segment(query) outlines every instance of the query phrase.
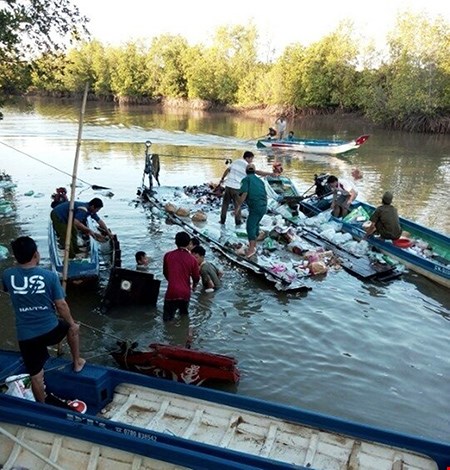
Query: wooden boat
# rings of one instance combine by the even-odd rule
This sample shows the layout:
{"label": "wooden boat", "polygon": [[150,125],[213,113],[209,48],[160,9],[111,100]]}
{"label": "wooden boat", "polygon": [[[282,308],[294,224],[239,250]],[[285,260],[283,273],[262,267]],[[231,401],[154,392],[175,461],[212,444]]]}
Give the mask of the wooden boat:
{"label": "wooden boat", "polygon": [[[400,224],[403,231],[409,234],[408,238],[412,241],[412,247],[409,242],[402,247],[398,243],[382,239],[376,236],[372,236],[367,239],[368,243],[383,253],[389,256],[403,264],[409,269],[420,274],[445,287],[450,288],[450,237],[411,221],[400,217]],[[357,238],[361,238],[365,233],[361,221],[352,222],[344,220],[343,225],[344,230],[350,233]],[[362,202],[358,202],[351,207],[354,209],[363,208],[369,216],[375,211],[376,207]]]}
{"label": "wooden boat", "polygon": [[111,447],[111,442],[101,445],[95,442],[90,442],[90,433],[80,433],[81,435],[88,434],[88,440],[66,436],[50,430],[53,426],[42,426],[49,431],[44,431],[31,427],[27,427],[27,417],[21,414],[23,425],[0,422],[0,467],[7,469],[31,469],[35,470],[44,468],[66,470],[78,470],[103,468],[138,469],[186,469],[190,467],[174,465],[155,459],[140,456],[132,452],[126,451]]}
{"label": "wooden boat", "polygon": [[[234,246],[229,244],[229,239],[236,236],[236,232],[227,231],[226,228],[219,225],[219,216],[220,198],[217,199],[217,207],[212,207],[209,203],[204,206],[198,205],[198,209],[204,209],[210,211],[210,218],[215,218],[217,222],[209,222],[207,229],[204,224],[197,225],[188,217],[179,216],[175,213],[166,210],[165,202],[170,201],[175,192],[180,192],[177,188],[160,187],[157,191],[151,190],[145,187],[138,188],[138,194],[142,202],[147,205],[152,209],[156,209],[162,213],[170,220],[174,223],[180,225],[186,232],[203,240],[220,253],[236,265],[263,277],[270,282],[274,284],[277,289],[285,291],[308,291],[312,289],[305,285],[302,278],[291,279],[287,277],[285,272],[278,273],[276,270],[273,270],[254,259],[249,259],[243,254],[239,254]],[[239,237],[246,237],[245,230],[239,233]],[[188,203],[188,198],[183,201]],[[195,203],[195,199],[189,202]],[[286,257],[291,256],[287,252]],[[243,242],[238,243],[243,246]]]}
{"label": "wooden boat", "polygon": [[[77,283],[82,282],[94,282],[98,280],[102,262],[106,262],[111,266],[120,266],[121,261],[120,256],[120,245],[115,234],[112,238],[108,238],[104,243],[100,243],[91,236],[87,239],[83,239],[84,245],[82,246],[83,252],[74,259],[69,259],[67,279],[69,282]],[[63,275],[64,255],[64,249],[60,248],[56,233],[53,228],[52,222],[50,219],[48,229],[48,238],[50,259],[52,270],[56,272],[61,279]],[[94,226],[90,227],[94,230]]]}
{"label": "wooden boat", "polygon": [[[69,259],[67,279],[69,282],[74,281],[94,281],[98,279],[100,267],[99,244],[93,237],[89,238],[82,247],[84,251],[81,255],[77,255],[76,259]],[[59,247],[57,236],[53,228],[52,222],[50,219],[48,230],[49,254],[52,268],[61,279],[63,275],[64,255],[64,250]]]}
{"label": "wooden boat", "polygon": [[[450,237],[404,218],[400,217],[400,224],[403,231],[409,234],[408,239],[412,242],[405,244],[402,248],[399,243],[382,239],[376,236],[370,236],[367,240],[370,245],[406,266],[410,270],[418,273],[445,287],[450,287]],[[356,200],[351,207],[352,211],[364,209],[358,220],[351,220],[351,214],[342,220],[343,230],[351,234],[357,239],[361,239],[365,234],[362,224],[369,219],[370,215],[375,211],[376,207]],[[323,199],[311,199],[301,202],[302,211],[310,215],[317,214],[330,207],[331,201],[330,197]]]}
{"label": "wooden boat", "polygon": [[[401,274],[396,268],[386,263],[380,263],[367,256],[356,255],[337,244],[330,241],[322,236],[317,232],[302,225],[302,238],[307,241],[326,250],[331,250],[340,260],[341,266],[349,273],[363,280],[377,280],[386,281],[398,278]],[[278,206],[271,205],[271,210],[281,215],[292,225],[297,226],[301,225],[301,219],[299,219],[299,208],[308,198],[305,193],[300,194],[294,183],[289,177],[282,176],[262,178],[266,185],[266,190],[268,197],[277,202]],[[317,176],[315,178],[316,193],[321,194],[328,194],[328,189],[322,185],[326,179],[325,175]]]}
{"label": "wooden boat", "polygon": [[230,463],[218,458],[150,440],[138,440],[124,434],[111,434],[91,426],[78,426],[75,414],[72,421],[66,416],[64,410],[44,408],[21,399],[20,403],[0,399],[0,467],[6,469],[24,469],[93,470],[98,469],[143,470],[174,470],[216,468],[235,469],[249,469],[249,466]]}
{"label": "wooden boat", "polygon": [[257,141],[257,148],[269,148],[285,150],[289,150],[307,153],[331,155],[340,155],[357,149],[367,141],[370,135],[362,135],[357,138],[349,141],[343,140],[330,140],[308,139],[300,139],[294,138],[290,140],[286,139],[279,140],[271,138],[262,139]]}
{"label": "wooden boat", "polygon": [[120,349],[111,353],[112,357],[116,360],[120,367],[126,370],[137,372],[156,377],[169,379],[192,385],[203,385],[213,383],[239,383],[240,374],[235,357],[193,350],[186,347],[155,343],[149,344],[149,350],[143,351],[136,350],[137,344],[128,344],[124,342],[119,344]]}
{"label": "wooden boat", "polygon": [[[77,398],[86,402],[89,410],[83,414],[0,394],[1,417],[8,411],[9,420],[14,423],[15,416],[24,415],[28,426],[43,430],[45,422],[60,434],[72,433],[91,442],[94,438],[137,454],[150,456],[156,448],[167,458],[167,454],[177,449],[186,453],[185,465],[190,466],[189,456],[202,454],[206,460],[203,468],[212,468],[211,459],[219,459],[216,468],[234,468],[275,469],[311,468],[316,470],[359,469],[421,469],[446,470],[450,461],[450,444],[376,428],[288,406],[155,378],[89,363],[80,373],[74,373],[70,362],[60,358],[51,358],[46,365],[46,388],[62,397],[72,397],[75,389]],[[2,379],[9,375],[24,372],[19,352],[0,350],[0,372]],[[227,462],[228,467],[222,467],[220,462]]]}

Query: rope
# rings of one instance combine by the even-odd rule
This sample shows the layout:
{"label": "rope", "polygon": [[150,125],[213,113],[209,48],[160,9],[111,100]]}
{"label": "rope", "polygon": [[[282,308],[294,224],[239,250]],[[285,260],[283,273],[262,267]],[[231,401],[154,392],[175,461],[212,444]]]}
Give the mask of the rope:
{"label": "rope", "polygon": [[[64,171],[60,169],[29,154],[10,145],[2,141],[0,141],[0,145],[1,144],[36,161],[45,165],[61,173],[71,177],[73,176],[72,174]],[[93,188],[102,189],[108,189],[101,186],[93,185],[85,181],[78,177],[76,177],[77,180]]]}
{"label": "rope", "polygon": [[125,342],[129,341],[127,340],[125,340],[109,333],[104,332],[103,330],[99,329],[80,321],[77,321],[80,325],[92,330],[98,332],[115,339],[118,341]]}
{"label": "rope", "polygon": [[[229,158],[223,159],[223,157],[210,157],[204,156],[206,157],[200,156],[196,156],[197,158],[204,159],[208,159],[218,161],[224,160],[224,163],[227,165],[231,163],[232,163],[232,159]],[[170,157],[183,158],[191,158],[195,156],[183,155],[169,154],[165,154],[157,152],[153,152],[156,154],[160,156]]]}
{"label": "rope", "polygon": [[47,464],[54,468],[58,470],[64,470],[64,468],[59,465],[48,458],[23,441],[23,440],[18,438],[14,435],[10,433],[0,425],[0,433],[4,435],[10,439],[18,445],[22,447],[34,455]]}

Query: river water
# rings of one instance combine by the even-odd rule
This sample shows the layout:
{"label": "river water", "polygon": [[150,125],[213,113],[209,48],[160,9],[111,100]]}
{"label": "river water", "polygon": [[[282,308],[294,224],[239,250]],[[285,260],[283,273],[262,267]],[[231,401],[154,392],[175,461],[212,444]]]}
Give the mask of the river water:
{"label": "river water", "polygon": [[[194,293],[188,318],[167,326],[162,323],[163,281],[157,308],[127,306],[117,307],[106,314],[100,312],[101,286],[98,291],[68,290],[68,300],[75,318],[87,325],[82,330],[82,352],[93,362],[114,365],[108,353],[118,339],[136,339],[142,347],[152,342],[184,343],[189,325],[194,328],[193,348],[237,357],[242,378],[237,388],[222,388],[235,393],[285,403],[367,424],[448,441],[450,429],[450,292],[415,273],[405,273],[402,278],[388,283],[361,281],[341,271],[313,281],[313,289],[305,295],[275,291],[267,282],[230,265],[210,249],[206,256],[225,270],[224,287],[213,295]],[[351,156],[339,157],[286,154],[275,155],[256,150],[254,138],[265,134],[272,120],[224,114],[164,112],[143,107],[123,108],[88,102],[84,123],[78,174],[77,199],[86,201],[97,195],[106,203],[100,214],[122,242],[122,267],[134,268],[134,253],[143,248],[151,258],[150,268],[160,280],[163,253],[174,248],[174,234],[180,229],[157,218],[136,202],[136,189],[142,182],[145,140],[153,141],[152,151],[161,154],[161,184],[171,186],[218,181],[225,169],[225,158],[240,158],[244,150],[254,150],[258,169],[269,169],[273,158],[281,159],[286,173],[304,192],[312,185],[314,174],[325,172],[352,180],[352,170],[357,167],[364,177],[356,182],[360,199],[377,205],[384,190],[393,190],[400,214],[445,233],[450,233],[450,137],[416,135],[372,129],[352,119],[321,118],[287,123],[297,136],[351,138],[363,133],[372,134],[367,143]],[[48,265],[47,228],[51,195],[57,186],[69,187],[74,163],[80,103],[33,101],[7,106],[0,124],[0,169],[11,175],[15,188],[4,191],[16,210],[11,216],[1,218],[0,245],[8,246],[12,238],[26,233],[37,240],[44,265]],[[17,349],[12,312],[7,295],[0,294],[1,323],[0,348]],[[13,263],[10,257],[0,261],[1,270]],[[111,189],[94,192],[89,185],[101,185]]]}

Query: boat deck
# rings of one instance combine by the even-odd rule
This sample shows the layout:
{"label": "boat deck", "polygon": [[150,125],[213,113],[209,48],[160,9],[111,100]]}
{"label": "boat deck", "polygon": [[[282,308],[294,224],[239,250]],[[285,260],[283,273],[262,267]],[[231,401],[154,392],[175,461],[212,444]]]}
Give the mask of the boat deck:
{"label": "boat deck", "polygon": [[263,457],[289,464],[307,467],[317,470],[355,470],[359,469],[372,470],[434,470],[438,468],[434,461],[425,456],[418,455],[409,451],[379,444],[374,444],[332,432],[316,430],[310,427],[264,415],[192,398],[188,398],[157,390],[150,390],[138,385],[120,384],[115,390],[113,399],[99,415],[104,418],[162,433],[252,455]]}
{"label": "boat deck", "polygon": [[0,467],[6,469],[28,469],[37,470],[46,469],[77,470],[160,470],[179,470],[187,468],[146,457],[142,457],[131,453],[81,440],[18,425],[0,423]]}

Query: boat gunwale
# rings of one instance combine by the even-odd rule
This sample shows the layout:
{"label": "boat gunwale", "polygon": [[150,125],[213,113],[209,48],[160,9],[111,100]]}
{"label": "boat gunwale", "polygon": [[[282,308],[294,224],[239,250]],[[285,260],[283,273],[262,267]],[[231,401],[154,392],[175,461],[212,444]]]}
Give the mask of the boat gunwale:
{"label": "boat gunwale", "polygon": [[[46,369],[51,369],[46,374],[48,387],[61,395],[73,393],[74,383],[80,384],[78,391],[85,391],[86,395],[76,397],[88,403],[88,411],[94,399],[83,384],[93,386],[101,379],[95,377],[95,373],[102,377],[103,386],[107,388],[109,393],[105,395],[103,402],[97,400],[94,413],[82,415],[45,405],[45,413],[84,423],[97,422],[91,426],[108,427],[110,431],[123,433],[125,428],[137,433],[143,433],[156,436],[158,440],[186,448],[226,458],[228,456],[238,462],[254,462],[280,466],[284,463],[233,450],[226,450],[207,444],[192,441],[179,437],[163,434],[117,421],[109,420],[96,416],[112,400],[118,385],[129,384],[154,389],[178,395],[182,399],[189,397],[215,404],[241,409],[251,413],[256,413],[293,423],[343,435],[355,439],[401,449],[433,459],[437,464],[440,470],[444,470],[450,458],[450,444],[444,442],[380,428],[287,405],[270,402],[255,398],[232,394],[216,390],[192,386],[177,382],[158,379],[105,366],[99,366],[88,363],[80,374],[73,374],[70,361],[60,358],[51,358],[47,363]],[[21,403],[27,407],[39,407],[43,405],[13,397],[3,396],[7,404],[11,399],[11,409],[14,403]],[[7,356],[13,357],[7,363],[20,362],[20,352],[2,350],[1,354],[5,360]],[[303,468],[298,466],[294,467],[287,464],[285,468]],[[261,468],[277,468],[265,465]]]}

